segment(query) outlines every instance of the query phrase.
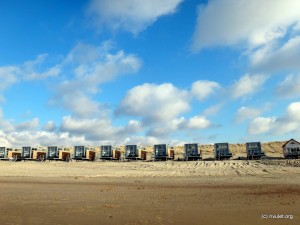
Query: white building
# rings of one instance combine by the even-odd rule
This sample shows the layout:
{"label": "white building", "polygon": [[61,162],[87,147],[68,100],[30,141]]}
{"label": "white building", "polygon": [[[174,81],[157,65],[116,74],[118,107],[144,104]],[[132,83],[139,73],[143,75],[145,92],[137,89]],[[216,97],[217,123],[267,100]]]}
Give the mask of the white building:
{"label": "white building", "polygon": [[288,141],[282,146],[283,150],[283,154],[285,158],[298,158],[300,155],[300,143],[297,141],[293,139],[291,139]]}

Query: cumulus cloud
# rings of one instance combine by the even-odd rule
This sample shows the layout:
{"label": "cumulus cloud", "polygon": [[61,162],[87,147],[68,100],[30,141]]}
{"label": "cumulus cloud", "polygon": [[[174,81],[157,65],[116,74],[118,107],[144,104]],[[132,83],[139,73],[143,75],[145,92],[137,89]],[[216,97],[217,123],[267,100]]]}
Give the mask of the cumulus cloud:
{"label": "cumulus cloud", "polygon": [[164,138],[169,138],[172,133],[176,132],[185,131],[196,130],[200,130],[208,128],[212,126],[211,122],[204,116],[200,115],[187,119],[184,117],[176,118],[170,121],[167,121],[163,123],[156,126],[152,126],[146,133],[147,136],[155,137],[159,139]]}
{"label": "cumulus cloud", "polygon": [[300,85],[300,75],[289,75],[281,82],[280,82],[276,88],[275,92],[278,97],[287,98],[300,97],[300,93],[299,89]]}
{"label": "cumulus cloud", "polygon": [[81,78],[91,86],[91,89],[95,89],[94,86],[100,83],[106,82],[112,80],[117,76],[121,74],[131,73],[135,72],[139,70],[142,64],[140,59],[136,56],[132,54],[127,54],[121,50],[114,52],[113,53],[111,47],[109,47],[107,42],[103,42],[102,44],[98,46],[87,44],[80,43],[75,46],[70,52],[67,56],[64,62],[66,66],[71,65],[72,67],[72,71],[77,79]]}
{"label": "cumulus cloud", "polygon": [[77,115],[82,117],[99,115],[104,112],[102,104],[92,99],[93,95],[99,92],[99,85],[103,83],[111,81],[124,74],[134,73],[138,71],[142,64],[141,60],[136,56],[131,54],[127,54],[123,51],[112,52],[106,41],[102,45],[98,46],[83,44],[81,43],[75,46],[66,57],[63,63],[63,68],[70,76],[55,87],[55,95],[51,102],[53,104],[57,104]]}
{"label": "cumulus cloud", "polygon": [[0,91],[2,91],[9,87],[13,84],[17,82],[18,80],[17,74],[19,73],[19,69],[17,67],[11,66],[3,66],[5,67],[0,67]]}
{"label": "cumulus cloud", "polygon": [[37,129],[39,125],[39,120],[38,118],[34,118],[31,120],[22,122],[16,125],[16,127],[15,127],[17,131],[20,131],[33,130]]}
{"label": "cumulus cloud", "polygon": [[109,119],[89,118],[77,118],[70,116],[64,116],[62,122],[58,130],[54,122],[55,121],[48,121],[43,128],[43,130],[38,130],[39,122],[38,118],[37,118],[17,124],[12,123],[4,119],[0,109],[0,144],[3,146],[7,146],[20,147],[25,145],[34,146],[47,146],[52,145],[63,146],[86,145],[117,144],[124,144],[130,136],[136,136],[142,129],[140,122],[136,120],[129,120],[128,123],[122,126],[114,126]]}
{"label": "cumulus cloud", "polygon": [[155,138],[157,137],[147,136],[136,136],[132,135],[134,136],[129,137],[124,140],[124,144],[135,144],[141,146],[149,146],[160,143],[167,143],[167,140],[161,139]]}
{"label": "cumulus cloud", "polygon": [[217,82],[216,82],[205,80],[199,80],[194,82],[193,82],[191,90],[191,94],[197,98],[197,99],[201,101],[205,100],[208,96],[212,94],[221,87],[220,86]]}
{"label": "cumulus cloud", "polygon": [[230,0],[226,1],[220,0],[215,0],[199,6],[198,11],[197,23],[192,41],[191,49],[196,52],[202,49],[218,46],[238,46],[243,52],[243,56],[246,56],[249,61],[249,70],[253,73],[276,73],[284,71],[294,72],[299,70],[300,46],[299,26],[300,22],[300,2],[297,0],[280,1],[282,0],[266,1],[254,0],[250,1],[244,0]]}
{"label": "cumulus cloud", "polygon": [[3,133],[12,132],[16,129],[15,128],[11,121],[9,121],[4,118],[4,114],[2,109],[0,107],[0,131],[5,132]]}
{"label": "cumulus cloud", "polygon": [[203,111],[202,115],[206,116],[210,116],[215,115],[219,112],[222,107],[223,107],[224,103],[220,103],[213,105],[207,108]]}
{"label": "cumulus cloud", "polygon": [[71,135],[76,136],[83,136],[87,138],[88,139],[94,139],[92,140],[101,139],[109,139],[113,137],[115,132],[114,128],[112,126],[110,121],[103,119],[91,118],[93,119],[85,118],[74,118],[70,116],[65,116],[62,121],[60,129],[63,132],[67,132]]}
{"label": "cumulus cloud", "polygon": [[54,121],[49,121],[45,124],[44,129],[44,130],[50,132],[54,132],[56,129],[57,128]]}
{"label": "cumulus cloud", "polygon": [[131,33],[136,34],[145,29],[150,25],[154,23],[159,17],[172,14],[176,12],[178,5],[184,0],[142,0],[144,1],[136,0],[124,0],[120,1],[116,0],[92,0],[89,5],[87,12],[89,16],[93,17],[94,24],[98,27],[105,26],[113,30],[117,30],[119,29],[131,32]]}
{"label": "cumulus cloud", "polygon": [[193,116],[189,118],[185,118],[182,114],[190,110],[191,92],[186,90],[176,88],[176,87],[169,83],[159,84],[161,85],[145,83],[145,84],[137,86],[128,91],[123,100],[122,100],[116,113],[120,115],[124,114],[141,118],[143,130],[146,130],[146,136],[149,136],[157,138],[166,138],[179,131],[196,130],[204,129],[210,127],[212,125],[205,115],[201,115]]}
{"label": "cumulus cloud", "polygon": [[129,90],[124,98],[121,103],[117,111],[117,114],[125,114],[133,116],[137,116],[142,118],[144,122],[149,123],[153,123],[167,121],[174,119],[179,115],[189,110],[190,108],[188,97],[188,92],[177,88],[170,83],[166,83],[158,85],[154,84],[147,83],[137,86]]}
{"label": "cumulus cloud", "polygon": [[230,87],[231,96],[235,99],[242,97],[247,97],[245,96],[251,95],[257,92],[261,89],[262,86],[268,78],[268,76],[261,74],[247,74],[243,76],[239,79],[239,80],[235,82],[231,88]]}
{"label": "cumulus cloud", "polygon": [[248,128],[248,132],[251,134],[262,134],[260,133],[277,134],[282,135],[288,133],[295,132],[299,132],[300,130],[299,126],[300,120],[300,102],[294,102],[290,104],[289,104],[285,112],[285,114],[279,117],[260,117],[253,119],[250,123]]}
{"label": "cumulus cloud", "polygon": [[153,125],[147,130],[146,135],[147,136],[155,137],[160,139],[169,137],[172,133],[177,131],[182,130],[185,128],[187,122],[185,118],[183,117],[179,117],[181,118],[175,118],[169,121],[166,121],[162,123],[155,125]]}
{"label": "cumulus cloud", "polygon": [[251,121],[250,126],[249,124],[248,132],[251,134],[258,134],[266,132],[270,130],[273,125],[274,127],[275,121],[276,123],[276,118],[274,117],[258,117]]}
{"label": "cumulus cloud", "polygon": [[191,117],[186,125],[188,127],[186,128],[195,129],[202,129],[207,128],[211,126],[211,122],[206,118],[203,116],[193,116],[195,117]]}
{"label": "cumulus cloud", "polygon": [[139,121],[134,120],[130,120],[127,125],[118,127],[113,126],[109,119],[93,118],[77,118],[70,116],[64,116],[60,128],[61,132],[67,133],[72,136],[82,137],[86,140],[95,141],[109,141],[114,142],[118,140],[123,139],[127,136],[136,133],[141,130],[141,126]]}
{"label": "cumulus cloud", "polygon": [[1,94],[3,91],[10,87],[14,84],[23,80],[38,80],[45,79],[49,77],[58,76],[60,73],[60,69],[58,65],[44,69],[41,69],[42,65],[44,61],[47,56],[46,54],[38,55],[36,59],[31,61],[27,61],[20,65],[16,65],[4,66],[0,67],[0,102],[5,102],[5,98]]}
{"label": "cumulus cloud", "polygon": [[298,0],[290,0],[284,1],[278,0],[268,1],[254,0],[250,1],[244,0],[229,0],[225,1],[221,0],[217,0],[213,1],[209,1],[206,5],[199,5],[198,12],[197,22],[194,34],[192,47],[195,52],[203,48],[214,46],[229,45],[234,45],[242,43],[246,43],[251,48],[262,45],[283,37],[287,32],[290,26],[297,28],[297,23],[299,27],[300,15],[299,9],[300,3]]}
{"label": "cumulus cloud", "polygon": [[299,70],[300,66],[299,64],[300,52],[300,35],[290,39],[285,43],[281,46],[282,45],[269,44],[264,47],[259,49],[252,54],[250,58],[250,63],[252,68],[257,70],[269,72],[275,72],[284,70],[287,71],[292,71]]}
{"label": "cumulus cloud", "polygon": [[[90,144],[92,142],[90,142],[86,140],[82,137],[69,136],[69,134],[67,133],[58,133],[43,131],[23,131],[19,132],[13,132],[5,134],[4,140],[8,143],[4,146],[11,146],[15,148],[19,148],[25,145],[28,146],[54,146],[52,145],[61,146],[69,146]],[[1,133],[0,135],[0,141],[1,139]]]}
{"label": "cumulus cloud", "polygon": [[10,147],[11,146],[11,142],[10,144],[6,137],[6,133],[4,131],[0,130],[0,144],[1,146],[5,146]]}
{"label": "cumulus cloud", "polygon": [[255,107],[256,108],[250,107],[246,107],[244,106],[238,109],[235,116],[234,120],[236,123],[240,123],[245,121],[246,120],[253,119],[261,115],[261,114],[269,109],[269,104],[265,104],[263,107],[259,106]]}
{"label": "cumulus cloud", "polygon": [[61,69],[59,65],[56,65],[43,70],[40,69],[45,62],[45,61],[48,56],[47,54],[41,54],[40,56],[39,54],[35,60],[25,62],[21,67],[20,65],[20,72],[22,73],[23,79],[28,80],[36,80],[45,79],[50,77],[54,77],[58,76],[61,72]]}

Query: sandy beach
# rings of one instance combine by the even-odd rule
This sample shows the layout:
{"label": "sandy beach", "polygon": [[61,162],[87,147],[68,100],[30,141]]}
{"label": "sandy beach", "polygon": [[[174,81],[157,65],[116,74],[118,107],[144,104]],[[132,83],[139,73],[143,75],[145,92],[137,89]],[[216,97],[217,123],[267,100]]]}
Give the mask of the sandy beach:
{"label": "sandy beach", "polygon": [[[154,224],[229,225],[252,225],[257,224],[284,225],[300,223],[300,160],[263,160],[259,161],[232,160],[228,161],[205,161],[183,162],[172,161],[162,162],[58,162],[0,162],[0,185],[1,189],[0,202],[1,217],[0,224],[26,224],[30,225],[53,224]],[[270,218],[274,216],[287,218]]]}

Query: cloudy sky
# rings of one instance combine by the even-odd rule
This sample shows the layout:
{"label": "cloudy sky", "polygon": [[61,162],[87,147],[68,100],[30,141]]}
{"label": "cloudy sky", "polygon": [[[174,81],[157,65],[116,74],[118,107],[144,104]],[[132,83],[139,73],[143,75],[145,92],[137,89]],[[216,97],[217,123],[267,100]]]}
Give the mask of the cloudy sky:
{"label": "cloudy sky", "polygon": [[191,142],[204,143],[224,142],[239,143],[250,141],[274,141],[300,137],[300,0],[142,0],[82,0],[70,1],[52,0],[34,1],[9,0],[0,2],[0,145],[15,147],[27,145],[63,145],[140,144],[144,145],[161,143],[176,144]]}

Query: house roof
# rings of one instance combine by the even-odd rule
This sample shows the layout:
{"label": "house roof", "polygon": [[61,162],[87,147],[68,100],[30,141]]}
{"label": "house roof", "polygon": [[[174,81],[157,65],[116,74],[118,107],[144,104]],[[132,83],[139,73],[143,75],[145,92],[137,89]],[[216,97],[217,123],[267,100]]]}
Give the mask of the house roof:
{"label": "house roof", "polygon": [[291,139],[287,141],[282,147],[283,147],[291,141],[293,141],[299,144],[300,144],[299,142],[294,139]]}

